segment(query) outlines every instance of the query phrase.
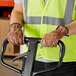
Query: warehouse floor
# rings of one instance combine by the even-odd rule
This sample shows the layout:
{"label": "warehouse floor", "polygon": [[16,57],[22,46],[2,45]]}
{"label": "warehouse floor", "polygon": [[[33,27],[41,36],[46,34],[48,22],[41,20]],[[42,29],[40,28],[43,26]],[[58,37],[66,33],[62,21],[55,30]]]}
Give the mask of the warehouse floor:
{"label": "warehouse floor", "polygon": [[[1,62],[0,64],[0,76],[21,76],[19,74],[13,71],[8,69],[1,65]],[[7,57],[3,59],[5,60],[4,61],[10,65],[11,65],[19,69],[21,69],[22,61],[21,59],[14,62],[11,60],[14,58]]]}

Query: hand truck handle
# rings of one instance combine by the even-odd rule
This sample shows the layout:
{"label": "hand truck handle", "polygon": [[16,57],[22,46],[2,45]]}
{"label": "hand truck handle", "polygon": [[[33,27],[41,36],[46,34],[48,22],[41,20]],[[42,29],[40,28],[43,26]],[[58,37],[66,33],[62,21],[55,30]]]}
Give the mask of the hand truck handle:
{"label": "hand truck handle", "polygon": [[[2,65],[12,70],[21,74],[22,74],[22,70],[20,70],[7,64],[3,61],[5,51],[6,51],[7,44],[9,43],[8,40],[9,39],[5,39],[2,45],[1,50],[1,55],[0,60]],[[60,47],[60,59],[58,67],[61,65],[65,52],[65,46],[63,42],[59,40],[58,43],[58,44]],[[31,38],[32,39],[34,39],[32,40],[36,39],[39,44],[41,42],[41,38],[33,38],[24,37],[24,42],[29,42]]]}
{"label": "hand truck handle", "polygon": [[22,74],[22,71],[18,69],[7,64],[3,61],[4,54],[6,50],[6,49],[8,42],[9,44],[8,39],[5,39],[2,45],[1,50],[1,57],[0,58],[1,64],[7,68],[11,69],[12,70],[21,74]]}
{"label": "hand truck handle", "polygon": [[56,67],[54,67],[51,69],[49,69],[37,72],[33,73],[33,76],[39,75],[40,74],[45,73],[58,69],[62,64],[63,59],[65,54],[65,47],[64,43],[60,40],[59,39],[58,44],[60,48],[60,57],[59,55],[60,58],[58,64],[57,63]]}
{"label": "hand truck handle", "polygon": [[[60,57],[59,62],[59,66],[61,66],[63,59],[63,58],[65,54],[65,45],[64,44],[60,39],[57,44],[59,45],[60,49]],[[33,38],[25,37],[24,38],[24,42],[26,43],[30,41],[30,39],[31,39]],[[38,44],[39,43],[41,42],[41,38],[34,38],[32,39],[37,40]]]}

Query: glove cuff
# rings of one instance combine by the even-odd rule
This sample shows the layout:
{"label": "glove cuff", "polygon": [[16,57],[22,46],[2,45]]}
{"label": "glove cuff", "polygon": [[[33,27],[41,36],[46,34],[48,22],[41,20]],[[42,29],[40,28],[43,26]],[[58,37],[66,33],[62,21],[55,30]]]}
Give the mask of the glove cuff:
{"label": "glove cuff", "polygon": [[10,29],[11,31],[20,30],[22,29],[22,25],[21,27],[20,23],[14,22],[16,23],[12,23],[10,26]]}

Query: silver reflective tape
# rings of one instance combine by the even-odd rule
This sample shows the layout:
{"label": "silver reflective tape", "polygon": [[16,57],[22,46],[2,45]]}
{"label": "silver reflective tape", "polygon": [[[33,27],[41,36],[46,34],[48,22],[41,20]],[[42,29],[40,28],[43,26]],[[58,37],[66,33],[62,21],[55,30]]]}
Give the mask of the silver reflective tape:
{"label": "silver reflective tape", "polygon": [[26,20],[27,12],[28,0],[23,0],[23,8],[24,20]]}
{"label": "silver reflective tape", "polygon": [[72,19],[73,11],[75,0],[67,0],[67,3],[65,12],[65,16],[64,17],[65,21],[67,21],[67,25]]}
{"label": "silver reflective tape", "polygon": [[64,18],[60,18],[50,17],[44,16],[43,19],[43,23],[45,24],[54,25],[58,25],[58,26],[62,25],[66,25],[72,21],[72,17],[74,5],[75,0],[67,0],[66,8],[65,13],[65,14]]}
{"label": "silver reflective tape", "polygon": [[41,24],[41,17],[38,17],[34,16],[36,17],[28,16],[27,16],[25,21],[24,19],[24,23],[27,24]]}
{"label": "silver reflective tape", "polygon": [[54,25],[58,25],[58,26],[67,24],[67,20],[66,22],[65,19],[61,18],[57,18],[44,16],[43,18],[43,22],[44,24],[48,24],[51,25],[49,24]]}
{"label": "silver reflective tape", "polygon": [[[59,25],[57,26],[61,25],[65,25],[69,23],[72,19],[72,17],[74,5],[75,0],[67,0],[66,8],[64,18],[58,18],[45,16],[43,18],[43,24],[55,25]],[[24,22],[27,24],[41,24],[41,17],[31,16],[27,16],[27,12],[28,0],[23,0],[24,2],[23,1],[24,5],[23,4],[24,8]]]}

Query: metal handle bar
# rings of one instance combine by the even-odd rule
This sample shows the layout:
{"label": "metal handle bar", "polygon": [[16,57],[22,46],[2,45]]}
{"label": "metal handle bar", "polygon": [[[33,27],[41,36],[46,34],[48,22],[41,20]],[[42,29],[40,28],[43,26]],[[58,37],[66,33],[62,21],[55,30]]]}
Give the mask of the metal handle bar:
{"label": "metal handle bar", "polygon": [[[3,61],[4,54],[6,50],[6,49],[8,42],[9,44],[8,39],[5,39],[2,45],[1,50],[1,58],[0,56],[1,63],[2,65],[12,70],[21,74],[22,74],[22,70],[20,70],[7,64]],[[58,44],[60,47],[60,57],[58,67],[61,65],[65,52],[65,46],[63,42],[59,40],[58,43]],[[34,38],[24,37],[24,42],[26,43],[30,41],[32,38],[33,40],[36,39],[38,44],[39,43],[41,42],[41,38]]]}
{"label": "metal handle bar", "polygon": [[56,65],[57,66],[50,69],[45,70],[33,73],[33,76],[34,76],[45,73],[58,69],[61,65],[63,60],[63,58],[65,54],[65,47],[64,43],[60,40],[59,39],[58,44],[60,47],[60,58],[58,64]]}
{"label": "metal handle bar", "polygon": [[6,50],[6,49],[8,42],[9,44],[8,39],[5,39],[2,45],[1,50],[1,58],[0,56],[1,63],[2,65],[12,70],[21,74],[22,74],[22,71],[18,69],[7,64],[3,61],[4,54]]}
{"label": "metal handle bar", "polygon": [[[60,46],[60,55],[59,64],[57,65],[61,66],[62,61],[65,54],[65,45],[64,44],[60,39],[57,44]],[[24,37],[25,44],[26,43],[30,41],[30,39],[31,39],[33,38],[26,37]],[[34,38],[33,39],[37,39],[37,42],[40,43],[41,42],[41,38]]]}

